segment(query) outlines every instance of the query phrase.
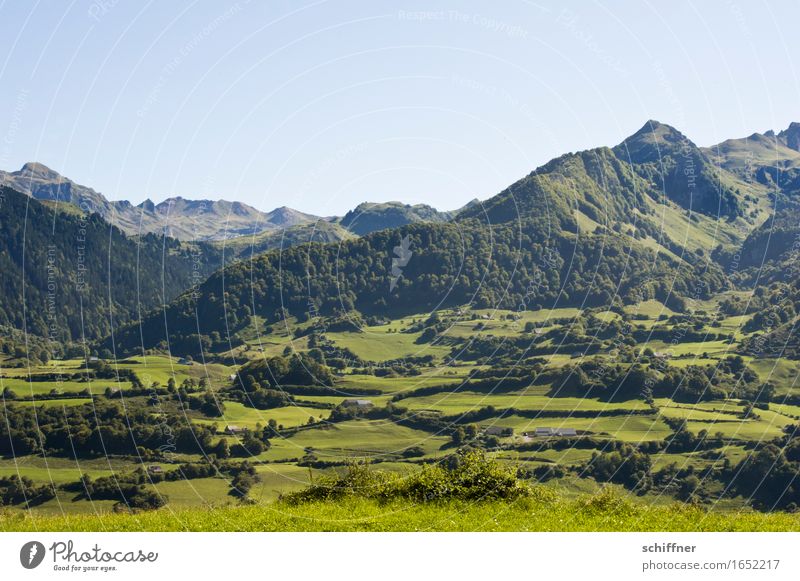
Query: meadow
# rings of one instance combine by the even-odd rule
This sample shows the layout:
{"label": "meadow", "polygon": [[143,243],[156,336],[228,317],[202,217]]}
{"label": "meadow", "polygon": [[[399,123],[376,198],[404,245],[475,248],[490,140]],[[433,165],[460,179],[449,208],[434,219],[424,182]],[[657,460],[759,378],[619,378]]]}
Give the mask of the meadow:
{"label": "meadow", "polygon": [[166,510],[132,515],[118,514],[43,516],[20,514],[0,517],[0,531],[88,531],[107,530],[131,532],[146,531],[218,531],[267,532],[315,531],[362,532],[418,532],[422,531],[493,532],[507,531],[526,532],[666,531],[675,532],[800,532],[800,515],[784,513],[764,514],[746,511],[731,513],[706,511],[700,508],[677,504],[655,505],[635,503],[613,494],[601,493],[596,495],[543,503],[525,499],[512,502],[452,502],[420,504],[399,501],[387,503],[357,499],[333,502],[319,502],[297,505],[276,502],[265,505],[194,509]]}
{"label": "meadow", "polygon": [[[329,388],[304,391],[289,385],[282,403],[258,410],[248,394],[236,393],[237,375],[248,362],[280,356],[289,348],[309,350],[308,322],[268,326],[256,317],[243,332],[243,344],[204,363],[156,353],[103,363],[121,372],[124,380],[93,378],[84,359],[69,359],[26,366],[12,357],[3,358],[0,379],[5,409],[53,410],[94,409],[114,399],[124,411],[146,409],[155,416],[174,416],[197,428],[209,428],[211,450],[175,453],[165,456],[145,452],[92,457],[35,453],[0,457],[0,478],[22,477],[57,488],[55,496],[43,502],[6,506],[2,525],[87,528],[106,522],[126,529],[201,530],[210,523],[200,510],[211,510],[223,522],[243,522],[241,530],[424,530],[426,518],[432,530],[472,530],[485,516],[493,530],[555,530],[557,519],[516,506],[483,505],[411,506],[400,503],[389,511],[368,501],[356,502],[348,509],[330,504],[289,508],[278,500],[356,461],[366,459],[387,471],[405,473],[427,463],[443,461],[464,445],[483,447],[487,454],[537,481],[549,466],[566,470],[542,478],[563,496],[553,513],[579,511],[578,498],[610,486],[624,496],[630,493],[617,483],[599,482],[587,468],[595,456],[626,445],[648,450],[652,475],[675,465],[680,477],[720,471],[745,459],[754,449],[782,437],[800,418],[797,361],[741,357],[759,381],[770,381],[776,394],[772,401],[745,413],[749,401],[733,395],[688,403],[675,396],[609,398],[576,393],[558,381],[532,382],[536,373],[552,374],[581,362],[562,334],[593,325],[620,325],[626,317],[640,332],[673,332],[686,318],[657,301],[649,300],[620,310],[584,312],[575,308],[516,312],[484,309],[442,311],[439,341],[421,341],[423,317],[403,317],[358,330],[325,332],[326,344],[356,354],[365,363],[338,369]],[[632,357],[651,362],[669,350],[664,363],[674,370],[715,369],[737,350],[748,316],[719,316],[713,326],[703,317],[705,331],[732,333],[737,340],[646,341],[611,354],[609,342],[599,354],[621,369],[630,369]],[[243,432],[260,433],[269,426],[272,431],[264,450],[231,458],[251,464],[254,478],[247,497],[265,508],[239,507],[230,472],[176,480],[148,479],[153,464],[166,473],[186,464],[205,465],[224,442],[231,451],[244,442]],[[124,478],[140,472],[141,486],[169,500],[158,514],[112,515],[115,501],[86,498],[74,485],[82,478]],[[792,516],[743,513],[749,502],[743,497],[712,498],[723,489],[710,483],[697,499],[728,515],[705,514],[709,530],[796,527]],[[677,530],[689,530],[688,512],[668,506],[677,492],[674,486],[666,492],[648,492],[614,521],[613,530],[639,530],[669,517]],[[499,361],[503,374],[520,366],[530,372],[530,385],[515,377],[512,387],[482,384],[476,377],[493,377]],[[679,430],[697,439],[705,434],[716,439],[710,451],[698,440],[683,449],[669,448],[666,444]],[[565,530],[599,530],[600,516],[586,515],[563,524]],[[535,436],[536,428],[575,430],[571,438]],[[460,357],[481,340],[489,344],[487,356]],[[219,413],[209,413],[201,402],[209,394],[221,402]],[[346,411],[345,402],[355,397],[366,400],[365,411]],[[540,350],[534,358],[523,354],[515,345],[531,343]],[[127,373],[132,371],[147,390],[135,392]],[[431,356],[430,363],[405,365],[404,358]],[[57,520],[73,513],[81,515],[72,520]],[[237,364],[226,359],[234,352]]]}

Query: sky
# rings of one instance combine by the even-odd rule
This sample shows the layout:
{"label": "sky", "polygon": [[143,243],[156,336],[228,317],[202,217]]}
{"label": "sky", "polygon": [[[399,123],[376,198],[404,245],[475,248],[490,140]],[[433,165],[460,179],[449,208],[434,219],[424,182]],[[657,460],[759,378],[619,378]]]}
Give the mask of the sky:
{"label": "sky", "polygon": [[285,205],[318,215],[340,215],[362,202],[397,200],[453,210],[474,198],[486,199],[554,157],[572,151],[617,144],[652,118],[673,125],[702,147],[800,121],[800,44],[796,40],[800,3],[793,1],[600,2],[528,1],[372,1],[168,2],[119,0],[0,2],[0,169],[14,170],[35,160],[114,199],[159,201],[167,197],[240,200],[263,210]]}

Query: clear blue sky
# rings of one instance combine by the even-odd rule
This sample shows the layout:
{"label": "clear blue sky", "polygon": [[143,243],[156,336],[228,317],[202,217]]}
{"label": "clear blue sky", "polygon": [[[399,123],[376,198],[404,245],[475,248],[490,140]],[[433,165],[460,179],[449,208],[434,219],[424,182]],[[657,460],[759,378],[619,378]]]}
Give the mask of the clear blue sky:
{"label": "clear blue sky", "polygon": [[15,169],[34,159],[115,199],[158,200],[171,196],[237,199],[267,210],[284,204],[318,214],[340,214],[360,202],[395,199],[453,209],[475,197],[486,198],[553,157],[569,151],[617,143],[652,118],[675,125],[701,146],[800,121],[800,43],[796,42],[800,10],[796,1],[597,2],[456,1],[378,2],[372,1],[168,2],[117,0],[0,2],[0,169]]}

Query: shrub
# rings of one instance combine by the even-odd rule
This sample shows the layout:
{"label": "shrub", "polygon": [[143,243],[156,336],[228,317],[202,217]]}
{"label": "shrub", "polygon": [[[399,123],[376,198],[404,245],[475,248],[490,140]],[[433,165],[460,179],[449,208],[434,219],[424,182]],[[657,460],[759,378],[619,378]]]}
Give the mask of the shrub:
{"label": "shrub", "polygon": [[384,500],[405,499],[421,502],[444,500],[466,500],[471,501],[504,499],[513,500],[529,496],[534,492],[531,487],[517,478],[516,470],[507,467],[494,460],[487,459],[481,451],[472,450],[452,457],[448,467],[441,464],[425,465],[413,475],[402,477],[396,474],[374,471],[365,463],[349,464],[346,474],[336,477],[326,477],[302,491],[289,495],[286,500],[294,503],[356,497]]}

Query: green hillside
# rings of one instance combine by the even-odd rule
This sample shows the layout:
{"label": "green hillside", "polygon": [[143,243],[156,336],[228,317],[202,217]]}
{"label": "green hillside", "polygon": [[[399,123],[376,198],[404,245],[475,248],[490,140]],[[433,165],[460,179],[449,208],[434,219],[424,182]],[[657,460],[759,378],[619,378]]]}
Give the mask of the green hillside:
{"label": "green hillside", "polygon": [[0,240],[0,268],[3,273],[2,301],[0,305],[0,325],[8,326],[59,342],[96,339],[108,335],[116,326],[138,318],[142,313],[168,302],[194,284],[198,284],[221,264],[221,255],[212,248],[201,244],[190,244],[151,234],[140,237],[129,237],[94,214],[82,214],[71,210],[61,211],[66,205],[43,204],[4,186],[0,191],[0,222],[2,229]]}
{"label": "green hillside", "polygon": [[[792,512],[800,502],[800,346],[795,338],[800,309],[795,264],[798,205],[787,173],[760,166],[754,177],[727,168],[670,127],[652,122],[621,145],[559,156],[485,202],[469,205],[444,222],[422,220],[352,238],[334,221],[288,227],[279,238],[263,235],[217,242],[210,249],[232,261],[162,307],[156,294],[149,313],[114,317],[113,334],[47,361],[48,340],[13,328],[25,322],[11,319],[0,343],[0,386],[5,404],[0,429],[0,495],[10,522],[28,526],[18,515],[25,512],[45,529],[57,521],[37,520],[61,512],[157,511],[144,526],[170,530],[169,511],[184,511],[193,528],[209,526],[199,508],[255,503],[263,508],[219,508],[242,520],[236,526],[303,528],[294,517],[266,519],[263,506],[292,515],[338,515],[348,505],[365,519],[342,529],[416,527],[425,516],[444,516],[451,506],[477,513],[503,506],[510,519],[497,525],[501,530],[552,529],[554,522],[535,515],[577,513],[600,502],[599,514],[636,515],[656,528],[672,515],[685,531],[692,520],[671,503],[686,502],[720,529],[795,528],[790,516],[765,517],[751,512]],[[128,239],[94,216],[92,239],[123,245],[120,253],[97,242],[126,286],[110,290],[126,298],[138,283],[125,273],[138,257],[162,268],[179,281],[188,246],[151,237]],[[462,460],[479,453],[499,469],[500,479],[477,505],[464,503],[477,492],[467,487],[461,497],[436,496],[470,474]],[[31,203],[28,228],[35,226],[36,246],[72,247],[48,230],[54,207]],[[380,476],[369,476],[370,490],[383,490],[381,498],[361,493],[331,500],[352,483],[353,465],[366,459]],[[33,249],[25,261],[26,290],[46,288],[48,281],[26,266],[43,260]],[[518,490],[560,490],[520,512]],[[72,236],[85,216],[58,215],[56,233]],[[440,502],[405,510],[421,489],[432,493]],[[156,289],[162,273],[143,269],[141,289]],[[393,503],[405,513],[395,520],[379,514],[379,503]],[[105,297],[103,261],[94,261],[90,272]],[[19,256],[22,235],[17,228],[7,255]],[[601,526],[589,515],[566,531]],[[95,521],[76,518],[63,526],[92,527]],[[457,519],[446,530],[465,530],[468,522]],[[517,491],[498,500],[497,490]]]}
{"label": "green hillside", "polygon": [[[452,223],[413,224],[334,244],[312,244],[267,253],[243,264],[236,264],[209,278],[194,295],[185,295],[169,306],[164,316],[145,317],[140,326],[121,329],[113,345],[125,353],[136,347],[142,334],[145,347],[168,344],[178,353],[198,354],[202,345],[220,343],[242,333],[255,318],[272,323],[288,315],[307,319],[309,314],[332,315],[354,310],[368,317],[388,317],[468,304],[478,308],[517,308],[627,304],[654,298],[678,306],[689,296],[704,300],[730,286],[719,266],[704,257],[718,246],[733,248],[761,221],[760,201],[722,184],[738,183],[744,188],[755,188],[712,167],[702,152],[671,127],[651,123],[612,151],[607,148],[567,155],[550,162],[486,202],[463,209]],[[697,169],[696,188],[689,205],[685,186],[676,181],[690,161]],[[413,257],[402,270],[393,275],[394,249],[405,239]],[[656,151],[663,156],[658,164],[653,161]],[[691,160],[680,161],[685,148]],[[722,213],[724,221],[711,217]]]}

